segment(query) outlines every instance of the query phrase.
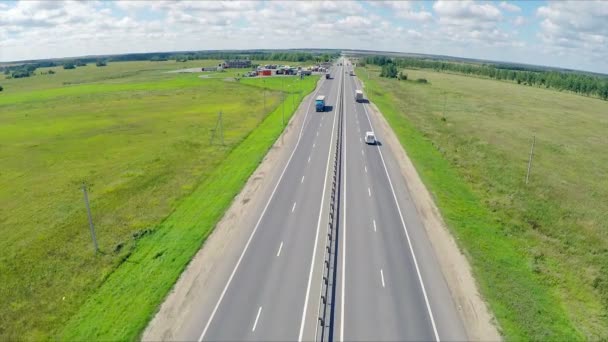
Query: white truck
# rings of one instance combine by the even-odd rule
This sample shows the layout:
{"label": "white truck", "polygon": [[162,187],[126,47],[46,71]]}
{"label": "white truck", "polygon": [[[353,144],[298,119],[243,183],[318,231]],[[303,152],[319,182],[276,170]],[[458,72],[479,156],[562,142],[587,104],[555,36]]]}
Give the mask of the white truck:
{"label": "white truck", "polygon": [[363,94],[362,90],[356,90],[355,93],[355,98],[356,102],[362,102],[363,100]]}

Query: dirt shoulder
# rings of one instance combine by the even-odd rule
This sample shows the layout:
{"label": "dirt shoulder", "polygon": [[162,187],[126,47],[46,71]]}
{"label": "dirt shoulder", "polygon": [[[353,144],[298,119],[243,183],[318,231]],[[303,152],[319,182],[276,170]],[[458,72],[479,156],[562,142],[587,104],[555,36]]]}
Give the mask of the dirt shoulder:
{"label": "dirt shoulder", "polygon": [[431,195],[422,182],[415,168],[394,132],[377,107],[373,103],[370,107],[372,113],[371,118],[379,136],[383,137],[383,144],[390,149],[396,158],[425,229],[438,260],[444,276],[463,322],[469,340],[482,341],[497,341],[502,339],[496,326],[496,321],[481,296],[479,292],[469,264],[465,256],[460,250],[445,224],[438,209],[432,199]]}
{"label": "dirt shoulder", "polygon": [[[301,126],[305,123],[305,115],[308,105],[315,93],[314,91],[306,97],[289,122],[286,128],[273,145],[258,167],[248,180],[241,192],[236,196],[231,205],[179,279],[142,335],[143,341],[188,340],[197,340],[217,300],[217,294],[221,293],[239,257],[274,186],[280,177],[280,173],[297,141]],[[201,326],[195,331],[188,331],[196,326]]]}

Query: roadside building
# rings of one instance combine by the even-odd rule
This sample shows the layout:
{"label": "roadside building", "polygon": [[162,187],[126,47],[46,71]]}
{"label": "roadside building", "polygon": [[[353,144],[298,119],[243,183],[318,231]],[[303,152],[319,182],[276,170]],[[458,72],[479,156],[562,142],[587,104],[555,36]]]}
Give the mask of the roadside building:
{"label": "roadside building", "polygon": [[223,66],[225,68],[251,68],[251,60],[243,60],[238,59],[234,60],[228,60],[224,61]]}

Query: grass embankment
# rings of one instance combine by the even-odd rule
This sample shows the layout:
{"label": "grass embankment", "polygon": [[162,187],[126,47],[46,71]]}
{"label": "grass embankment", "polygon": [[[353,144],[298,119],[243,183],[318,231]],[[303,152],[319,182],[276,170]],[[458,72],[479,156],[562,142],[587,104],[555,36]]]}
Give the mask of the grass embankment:
{"label": "grass embankment", "polygon": [[[426,78],[431,84],[423,84],[378,78],[378,68],[369,68],[370,81],[364,68],[359,70],[371,101],[376,103],[394,130],[436,201],[446,222],[470,260],[482,293],[496,316],[505,337],[511,340],[595,340],[608,338],[608,153],[608,116],[608,104],[600,100],[497,81],[430,72],[405,70],[410,79]],[[525,184],[527,161],[533,134],[537,138],[529,186]]]}
{"label": "grass embankment", "polygon": [[[26,339],[112,340],[136,338],[186,265],[281,131],[280,81],[276,80],[237,82],[228,82],[221,79],[199,79],[196,74],[165,74],[163,70],[182,67],[184,63],[162,62],[112,63],[94,78],[87,72],[95,66],[68,70],[57,69],[56,75],[37,75],[30,79],[6,80],[9,91],[0,95],[0,165],[0,275],[0,340]],[[91,184],[90,197],[101,253],[94,256],[80,186],[82,180]],[[220,109],[223,113],[225,146],[211,145],[210,138]],[[314,88],[316,77],[301,81],[291,78],[286,81],[292,87],[302,82],[304,95]],[[289,117],[300,100],[299,93],[285,98],[285,114]],[[146,70],[124,78],[119,76],[130,70]],[[263,101],[263,85],[266,89],[266,113]],[[64,87],[65,79],[77,84]],[[38,77],[52,79],[36,83]]]}

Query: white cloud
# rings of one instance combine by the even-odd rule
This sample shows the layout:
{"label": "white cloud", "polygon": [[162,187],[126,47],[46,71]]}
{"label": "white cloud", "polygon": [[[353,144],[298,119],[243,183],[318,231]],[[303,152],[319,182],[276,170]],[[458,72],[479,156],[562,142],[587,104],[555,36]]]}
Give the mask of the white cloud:
{"label": "white cloud", "polygon": [[[400,51],[507,60],[512,56],[516,61],[541,63],[556,61],[552,64],[586,62],[577,67],[608,71],[608,63],[600,58],[608,55],[607,2],[551,2],[538,9],[536,16],[527,16],[510,2],[437,1],[433,3],[421,1],[204,1],[86,1],[27,1],[0,2],[0,61],[70,56],[155,51],[270,48],[337,48]],[[533,49],[516,40],[529,32],[516,32],[519,26],[535,27],[535,21],[540,26],[538,36],[527,37]],[[503,16],[503,11],[516,13]]]}
{"label": "white cloud", "polygon": [[439,39],[447,39],[452,42],[456,42],[462,44],[481,44],[487,46],[501,46],[517,44],[512,38],[510,34],[499,28],[499,24],[504,20],[501,11],[493,5],[486,3],[478,3],[471,1],[440,1],[434,3],[433,8],[438,18],[439,27],[438,30],[441,34]]}
{"label": "white cloud", "polygon": [[414,7],[415,2],[405,1],[373,1],[369,3],[375,6],[380,6],[388,8],[392,11],[395,16],[406,19],[416,21],[422,22],[426,22],[431,21],[433,17],[431,12],[426,11],[423,9],[417,11]]}
{"label": "white cloud", "polygon": [[471,19],[481,21],[496,21],[502,19],[502,16],[500,10],[491,4],[483,3],[476,3],[470,0],[462,1],[443,1],[441,0],[434,3],[433,8],[437,14],[443,17],[448,17],[453,19],[464,20]]}
{"label": "white cloud", "polygon": [[552,2],[545,6],[538,8],[537,15],[541,20],[539,36],[545,47],[546,51],[563,55],[574,54],[587,58],[589,62],[606,63],[606,56],[608,56],[608,2],[601,1],[573,2]]}
{"label": "white cloud", "polygon": [[522,9],[518,6],[504,1],[502,2],[501,2],[499,6],[503,9],[510,12],[520,12],[521,10]]}
{"label": "white cloud", "polygon": [[513,20],[513,25],[516,26],[521,26],[527,23],[526,19],[522,16],[518,16],[514,19]]}

